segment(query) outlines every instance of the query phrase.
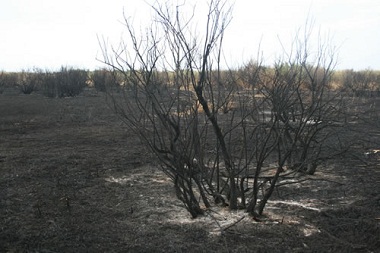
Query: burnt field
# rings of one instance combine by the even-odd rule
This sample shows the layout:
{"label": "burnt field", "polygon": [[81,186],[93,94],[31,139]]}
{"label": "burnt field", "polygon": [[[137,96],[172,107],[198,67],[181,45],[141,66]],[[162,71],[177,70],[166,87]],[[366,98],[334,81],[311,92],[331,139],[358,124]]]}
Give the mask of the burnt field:
{"label": "burnt field", "polygon": [[278,188],[268,203],[261,220],[255,220],[243,211],[230,211],[226,208],[214,207],[198,218],[192,219],[176,196],[171,181],[158,168],[155,158],[132,132],[125,128],[118,117],[107,107],[104,96],[100,93],[95,96],[81,96],[72,98],[52,99],[37,95],[0,95],[0,252],[331,252],[376,252],[380,247],[380,152],[376,154],[380,129],[374,123],[368,130],[368,146],[361,146],[341,160],[327,162],[307,181]]}

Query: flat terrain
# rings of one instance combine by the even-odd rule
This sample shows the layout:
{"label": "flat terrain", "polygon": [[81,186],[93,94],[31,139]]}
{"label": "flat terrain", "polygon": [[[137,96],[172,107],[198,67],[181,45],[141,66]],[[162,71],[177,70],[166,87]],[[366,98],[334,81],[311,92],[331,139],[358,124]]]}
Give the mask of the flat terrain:
{"label": "flat terrain", "polygon": [[144,147],[136,136],[125,128],[108,107],[102,94],[60,99],[51,99],[33,95],[0,95],[0,252],[380,252],[380,155],[365,157],[359,149],[355,159],[348,157],[345,162],[331,162],[324,164],[311,180],[300,184],[279,188],[269,203],[261,221],[256,221],[242,211],[231,211],[216,206],[202,217],[193,220],[176,198],[170,181],[157,168],[155,159]]}

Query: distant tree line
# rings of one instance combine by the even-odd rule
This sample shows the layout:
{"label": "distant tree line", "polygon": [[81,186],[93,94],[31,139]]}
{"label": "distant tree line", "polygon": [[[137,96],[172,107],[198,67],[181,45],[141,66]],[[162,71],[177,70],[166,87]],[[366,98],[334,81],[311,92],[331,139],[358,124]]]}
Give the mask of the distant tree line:
{"label": "distant tree line", "polygon": [[59,71],[54,72],[45,70],[38,69],[28,70],[29,71],[24,70],[20,72],[13,72],[11,73],[1,72],[0,81],[0,87],[1,94],[7,88],[16,88],[23,94],[30,94],[34,92],[39,92],[48,97],[70,97],[79,95],[88,84],[88,71],[66,67],[62,67]]}
{"label": "distant tree line", "polygon": [[374,70],[368,69],[359,71],[355,71],[351,69],[352,70],[347,70],[335,71],[334,73],[332,82],[338,89],[347,91],[355,96],[362,97],[362,96],[369,97],[376,97],[380,96],[380,70]]}
{"label": "distant tree line", "polygon": [[[118,89],[124,85],[126,77],[117,73],[111,69],[99,69],[91,71],[69,67],[61,67],[60,71],[54,71],[44,70],[36,68],[31,70],[24,70],[20,72],[0,72],[0,94],[2,94],[6,88],[17,88],[23,94],[30,94],[34,92],[39,92],[48,97],[70,97],[79,95],[87,87],[92,87],[99,92],[106,92],[108,88]],[[357,97],[380,97],[380,70],[373,70],[369,69],[357,71],[349,69],[347,70],[338,70],[332,71],[331,80],[329,86],[329,90],[343,92],[347,95]],[[260,76],[261,80],[270,73],[276,72],[276,66],[260,66],[260,69],[254,69],[257,64],[254,60],[248,62],[238,69],[221,71],[219,74],[224,83],[230,86],[238,86],[243,87],[251,83],[253,78]],[[162,77],[169,74],[167,71],[158,72],[157,70],[156,75]],[[229,104],[227,100],[227,103],[223,104],[223,108],[227,113]],[[170,81],[170,75],[168,76],[169,82],[174,82],[174,72]],[[318,69],[319,75],[323,77],[323,69]]]}

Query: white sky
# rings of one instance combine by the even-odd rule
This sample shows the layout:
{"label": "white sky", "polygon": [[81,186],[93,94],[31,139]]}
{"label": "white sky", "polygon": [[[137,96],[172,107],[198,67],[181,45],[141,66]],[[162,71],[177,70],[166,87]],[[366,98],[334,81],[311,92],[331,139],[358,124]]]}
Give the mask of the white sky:
{"label": "white sky", "polygon": [[[1,0],[0,7],[0,70],[11,71],[17,71],[35,67],[54,70],[63,65],[89,69],[103,66],[95,57],[101,57],[101,52],[97,39],[97,35],[107,38],[115,43],[122,37],[124,28],[121,22],[123,18],[123,8],[127,16],[133,16],[135,21],[147,21],[150,17],[150,10],[145,0]],[[380,70],[380,0],[234,0],[233,19],[226,32],[224,52],[226,57],[234,67],[252,58],[256,58],[259,43],[263,52],[266,63],[271,64],[272,59],[280,55],[281,49],[278,36],[285,45],[290,42],[297,29],[304,25],[308,16],[315,20],[315,32],[321,31],[322,35],[330,34],[334,46],[339,47],[337,69],[345,69],[352,68],[358,70],[368,68]],[[194,0],[187,0],[192,3],[198,2]]]}

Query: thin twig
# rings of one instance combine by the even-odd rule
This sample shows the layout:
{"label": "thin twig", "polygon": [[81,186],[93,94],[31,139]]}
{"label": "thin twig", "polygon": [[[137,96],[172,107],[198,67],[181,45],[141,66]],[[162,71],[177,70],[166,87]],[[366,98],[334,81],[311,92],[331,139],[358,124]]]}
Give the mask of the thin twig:
{"label": "thin twig", "polygon": [[229,229],[234,226],[245,218],[247,216],[243,216],[240,218],[235,222],[231,224],[224,228],[223,227],[223,232],[227,231]]}
{"label": "thin twig", "polygon": [[276,187],[280,187],[281,186],[293,184],[300,183],[307,181],[324,181],[337,184],[340,185],[346,185],[343,183],[341,183],[333,180],[320,178],[305,178],[300,180],[294,181],[286,181],[282,183],[277,184]]}

